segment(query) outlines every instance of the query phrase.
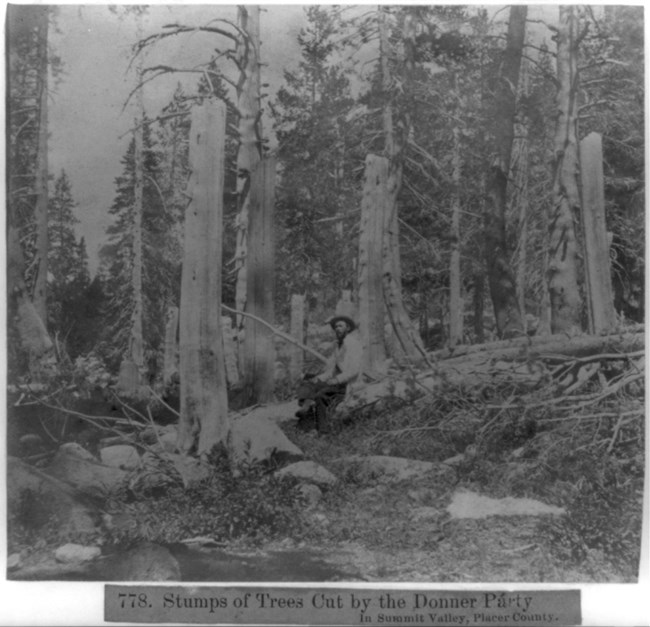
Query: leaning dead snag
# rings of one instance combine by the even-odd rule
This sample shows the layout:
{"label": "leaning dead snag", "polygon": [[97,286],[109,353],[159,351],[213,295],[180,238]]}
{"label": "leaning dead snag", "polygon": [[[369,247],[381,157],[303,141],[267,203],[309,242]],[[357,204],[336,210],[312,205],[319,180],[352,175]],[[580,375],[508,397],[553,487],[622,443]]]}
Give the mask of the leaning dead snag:
{"label": "leaning dead snag", "polygon": [[190,137],[190,165],[192,172],[190,184],[192,199],[186,211],[183,267],[182,274],[179,335],[180,343],[180,368],[181,416],[179,424],[178,445],[180,450],[187,452],[196,446],[198,455],[208,454],[215,445],[226,445],[230,429],[230,419],[228,415],[226,377],[221,328],[221,292],[223,191],[225,159],[224,155],[226,107],[223,102],[210,100],[193,109]]}

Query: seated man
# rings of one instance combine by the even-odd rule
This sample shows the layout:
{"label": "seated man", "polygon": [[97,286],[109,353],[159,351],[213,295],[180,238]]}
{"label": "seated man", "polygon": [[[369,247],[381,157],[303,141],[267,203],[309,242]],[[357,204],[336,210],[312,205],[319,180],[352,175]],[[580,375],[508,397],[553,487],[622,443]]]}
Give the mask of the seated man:
{"label": "seated man", "polygon": [[329,413],[343,398],[348,384],[358,379],[361,371],[362,361],[362,355],[361,344],[356,334],[352,334],[356,327],[354,321],[347,316],[337,315],[330,319],[329,323],[336,335],[336,344],[323,372],[315,377],[305,380],[298,390],[298,398],[301,409],[295,414],[300,420],[299,424],[303,424],[315,413],[317,431],[324,433],[329,430]]}

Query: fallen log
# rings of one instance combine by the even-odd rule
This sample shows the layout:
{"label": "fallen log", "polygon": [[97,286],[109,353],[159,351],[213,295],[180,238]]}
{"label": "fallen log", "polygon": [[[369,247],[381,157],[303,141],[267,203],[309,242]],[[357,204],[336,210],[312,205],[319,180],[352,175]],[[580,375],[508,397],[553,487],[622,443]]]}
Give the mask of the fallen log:
{"label": "fallen log", "polygon": [[429,358],[434,361],[449,360],[474,355],[478,353],[488,353],[491,357],[505,359],[522,354],[529,354],[556,353],[577,356],[581,356],[595,350],[604,350],[609,346],[624,346],[626,351],[635,346],[642,348],[644,344],[644,324],[638,324],[622,328],[619,332],[602,335],[580,335],[570,336],[566,334],[558,334],[543,336],[529,336],[481,344],[457,346],[451,349],[444,349],[430,353]]}
{"label": "fallen log", "polygon": [[418,373],[405,371],[394,373],[377,382],[354,384],[349,390],[343,403],[338,407],[337,412],[342,413],[367,406],[389,397],[407,400],[438,392],[445,386],[455,386],[468,394],[490,387],[511,386],[519,392],[529,391],[553,380],[557,372],[548,365],[557,364],[558,358],[573,358],[578,361],[577,374],[586,361],[598,361],[597,353],[603,353],[602,360],[613,360],[617,354],[636,368],[643,360],[644,334],[642,329],[636,328],[630,331],[602,336],[581,335],[570,338],[563,335],[549,336],[533,343],[528,338],[468,347],[474,349],[462,355],[437,360],[433,369]]}

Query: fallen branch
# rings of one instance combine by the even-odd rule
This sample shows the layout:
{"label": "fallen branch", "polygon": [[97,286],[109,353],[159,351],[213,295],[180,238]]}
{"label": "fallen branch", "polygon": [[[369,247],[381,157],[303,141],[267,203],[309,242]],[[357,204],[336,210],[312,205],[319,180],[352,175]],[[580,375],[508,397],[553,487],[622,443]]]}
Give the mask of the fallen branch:
{"label": "fallen branch", "polygon": [[230,313],[250,318],[261,324],[273,332],[274,334],[299,347],[304,351],[309,353],[324,363],[328,363],[328,358],[294,338],[290,335],[278,329],[262,319],[252,314],[234,309],[222,304],[222,308]]}

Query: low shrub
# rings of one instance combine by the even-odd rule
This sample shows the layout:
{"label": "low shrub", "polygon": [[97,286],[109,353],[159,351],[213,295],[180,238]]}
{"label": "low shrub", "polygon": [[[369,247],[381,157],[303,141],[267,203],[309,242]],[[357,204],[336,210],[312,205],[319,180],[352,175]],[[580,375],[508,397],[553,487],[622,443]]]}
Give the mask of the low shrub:
{"label": "low shrub", "polygon": [[209,477],[195,486],[186,489],[179,485],[173,485],[161,496],[128,503],[126,497],[113,501],[113,517],[126,521],[110,529],[109,541],[115,544],[129,543],[142,540],[165,543],[177,542],[191,537],[206,536],[219,541],[239,540],[254,544],[278,538],[284,538],[300,528],[300,504],[294,483],[286,479],[277,479],[258,468],[248,468],[238,476],[233,475],[224,460],[214,463]]}

